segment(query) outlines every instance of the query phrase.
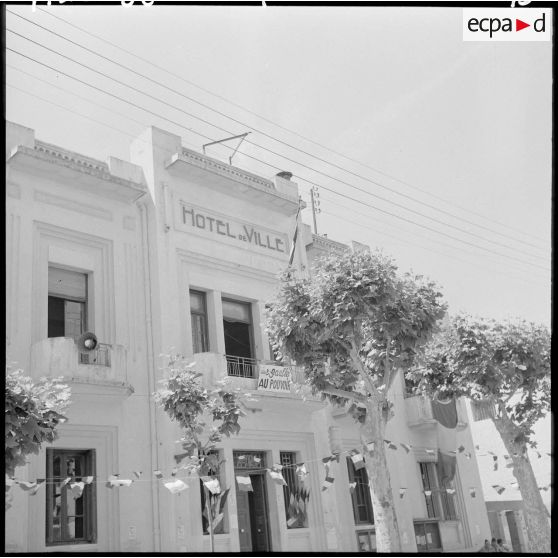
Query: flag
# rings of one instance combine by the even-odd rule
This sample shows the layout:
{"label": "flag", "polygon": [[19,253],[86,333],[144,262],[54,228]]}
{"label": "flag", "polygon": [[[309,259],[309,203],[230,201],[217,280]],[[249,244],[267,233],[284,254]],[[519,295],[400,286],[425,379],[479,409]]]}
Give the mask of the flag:
{"label": "flag", "polygon": [[221,491],[221,489],[219,481],[217,478],[209,476],[203,476],[199,478],[202,480],[202,481],[205,487],[213,494],[219,494]]}
{"label": "flag", "polygon": [[457,448],[459,453],[463,453],[465,451],[465,447],[462,445],[461,445]]}
{"label": "flag", "polygon": [[332,477],[327,476],[324,480],[322,484],[322,491],[328,490],[333,484],[335,479]]}
{"label": "flag", "polygon": [[36,486],[30,490],[30,495],[35,495],[41,486],[45,483],[46,479],[37,479],[36,482]]}
{"label": "flag", "polygon": [[70,482],[71,481],[71,477],[68,477],[62,482],[62,486],[64,486]]}
{"label": "flag", "polygon": [[446,492],[451,495],[455,494],[456,490],[453,488],[446,488]]}
{"label": "flag", "polygon": [[494,471],[498,470],[498,456],[494,455],[493,458],[494,467],[493,468]]}
{"label": "flag", "polygon": [[142,473],[141,471],[134,471],[133,473],[136,477],[138,479],[141,477]]}
{"label": "flag", "polygon": [[406,453],[409,453],[412,447],[410,444],[400,443],[401,447],[403,447],[405,449]]}
{"label": "flag", "polygon": [[251,483],[251,479],[249,476],[245,476],[237,475],[236,478],[238,485],[239,490],[245,492],[253,491],[253,488]]}
{"label": "flag", "polygon": [[130,479],[119,479],[118,480],[117,475],[114,475],[110,476],[106,484],[107,487],[112,488],[116,486],[122,486],[129,487],[132,485],[133,481]]}
{"label": "flag", "polygon": [[188,488],[188,487],[183,481],[179,479],[174,479],[176,480],[168,481],[163,483],[166,488],[173,494],[180,492]]}
{"label": "flag", "polygon": [[425,496],[430,497],[432,495],[432,491],[430,490],[424,490],[424,492]]}
{"label": "flag", "polygon": [[25,491],[28,491],[33,489],[38,486],[36,482],[22,481],[16,481],[19,486]]}
{"label": "flag", "polygon": [[435,399],[431,402],[433,418],[443,426],[450,429],[456,428],[458,421],[455,397],[450,399],[444,401],[437,399]]}
{"label": "flag", "polygon": [[375,443],[372,441],[366,444],[367,451],[370,453],[372,453],[373,452],[375,447]]}
{"label": "flag", "polygon": [[268,470],[270,476],[277,484],[282,485],[287,485],[282,474],[278,471]]}
{"label": "flag", "polygon": [[155,469],[154,474],[157,479],[159,479],[163,478],[163,475],[161,471],[160,470],[156,470]]}
{"label": "flag", "polygon": [[399,494],[401,499],[403,498],[406,492],[407,488],[405,487],[401,487],[399,490]]}
{"label": "flag", "polygon": [[296,248],[296,245],[298,233],[298,220],[301,208],[301,202],[299,198],[299,200],[298,207],[295,219],[296,224],[295,226],[295,230],[293,236],[291,248],[289,258],[289,266],[291,266],[293,262]]}
{"label": "flag", "polygon": [[476,489],[473,487],[471,487],[470,490],[470,496],[473,498],[477,497],[476,496]]}
{"label": "flag", "polygon": [[499,495],[500,495],[505,491],[505,487],[503,487],[499,485],[492,485],[492,486]]}
{"label": "flag", "polygon": [[350,492],[353,494],[356,488],[356,482],[350,482],[349,484]]}
{"label": "flag", "polygon": [[82,479],[85,484],[91,484],[93,481],[94,477],[92,476],[86,476],[88,477],[83,477]]}
{"label": "flag", "polygon": [[73,482],[75,483],[70,483],[70,488],[74,499],[79,499],[82,495],[84,489],[85,483],[83,482]]}
{"label": "flag", "polygon": [[359,470],[365,467],[364,459],[362,455],[363,454],[358,453],[351,455],[351,459],[353,463],[354,467],[355,470]]}

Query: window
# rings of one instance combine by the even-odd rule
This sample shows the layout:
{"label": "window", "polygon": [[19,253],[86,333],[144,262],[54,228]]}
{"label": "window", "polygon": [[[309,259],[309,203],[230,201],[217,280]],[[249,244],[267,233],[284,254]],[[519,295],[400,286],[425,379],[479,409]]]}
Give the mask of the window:
{"label": "window", "polygon": [[206,507],[207,502],[206,497],[210,497],[209,505],[218,510],[217,515],[223,512],[223,519],[214,528],[213,534],[222,534],[227,532],[226,525],[226,515],[225,511],[226,505],[226,499],[228,494],[224,495],[225,490],[223,476],[221,472],[219,460],[220,458],[218,451],[210,451],[206,456],[204,462],[205,466],[202,469],[202,476],[206,476],[215,477],[219,479],[221,489],[221,493],[213,495],[205,488],[202,480],[200,480],[201,510],[203,535],[209,534],[209,524],[208,513]]}
{"label": "window", "polygon": [[442,551],[441,537],[440,536],[438,522],[415,522],[414,524],[416,544],[418,552],[429,552]]}
{"label": "window", "polygon": [[296,473],[296,454],[293,452],[280,452],[280,462],[283,466],[282,473],[284,479],[287,484],[283,486],[284,499],[287,527],[289,529],[301,528],[308,527],[307,514],[308,493],[302,484],[298,479]]}
{"label": "window", "polygon": [[199,353],[208,352],[209,350],[208,325],[206,303],[206,295],[202,292],[190,290],[190,308],[192,333],[193,353]]}
{"label": "window", "polygon": [[424,462],[419,464],[423,487],[425,494],[425,500],[427,511],[427,517],[449,520],[456,520],[457,516],[453,494],[447,492],[448,488],[453,488],[453,481],[445,481],[443,487],[439,482],[439,478],[443,478],[440,470],[441,464],[430,462]]}
{"label": "window", "polygon": [[225,344],[228,374],[232,376],[251,377],[256,377],[256,362],[253,357],[253,335],[251,313],[251,304],[224,299],[222,301]]}
{"label": "window", "polygon": [[351,459],[347,458],[349,477],[349,481],[357,483],[354,490],[351,494],[355,524],[374,524],[374,518],[372,505],[371,501],[369,483],[367,473],[365,468],[355,469],[354,465]]}
{"label": "window", "polygon": [[357,531],[356,535],[357,535],[358,552],[377,552],[376,544],[376,540],[375,531],[371,530],[366,530],[364,531]]}
{"label": "window", "polygon": [[[95,468],[95,450],[69,450],[47,449],[46,486],[46,545],[67,544],[83,544],[96,542]],[[89,476],[93,476],[93,482],[83,485],[83,490],[80,494],[80,487],[71,487],[72,483],[83,482]]]}
{"label": "window", "polygon": [[48,337],[71,337],[76,339],[87,330],[86,318],[87,304],[87,278],[86,274],[53,267],[49,267],[48,276]]}

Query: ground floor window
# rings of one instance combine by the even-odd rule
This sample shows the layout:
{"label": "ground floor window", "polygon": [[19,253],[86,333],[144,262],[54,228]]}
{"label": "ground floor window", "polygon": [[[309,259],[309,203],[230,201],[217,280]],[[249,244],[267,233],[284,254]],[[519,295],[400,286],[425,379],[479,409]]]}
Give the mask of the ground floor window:
{"label": "ground floor window", "polygon": [[358,552],[377,552],[376,543],[376,538],[374,530],[368,530],[362,531],[360,530],[356,532],[358,548]]}
{"label": "ground floor window", "polygon": [[374,524],[374,515],[371,501],[369,481],[366,469],[364,467],[356,468],[350,458],[347,458],[347,463],[350,483],[354,483],[354,490],[351,491],[351,496],[353,507],[353,512],[355,524]]}
{"label": "ground floor window", "polygon": [[296,470],[296,454],[293,452],[280,452],[280,462],[283,467],[282,472],[284,480],[287,484],[283,486],[284,499],[287,527],[288,529],[303,528],[308,526],[307,517],[308,492],[307,491],[297,477]]}
{"label": "ground floor window", "polygon": [[418,552],[442,552],[442,547],[439,529],[438,522],[415,522],[414,524],[416,544]]}
{"label": "ground floor window", "polygon": [[95,454],[94,450],[47,449],[46,484],[46,545],[96,543]]}

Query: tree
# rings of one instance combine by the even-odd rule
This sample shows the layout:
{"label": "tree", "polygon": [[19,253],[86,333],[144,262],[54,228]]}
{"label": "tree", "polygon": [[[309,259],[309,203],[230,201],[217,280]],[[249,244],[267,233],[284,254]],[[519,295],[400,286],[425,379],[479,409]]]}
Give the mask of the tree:
{"label": "tree", "polygon": [[[25,465],[27,456],[31,454],[38,454],[43,443],[52,442],[58,438],[57,426],[67,419],[63,415],[70,401],[70,388],[61,382],[61,378],[42,378],[36,382],[23,374],[22,370],[11,370],[8,367],[6,375],[5,404],[5,465],[6,473],[9,477],[13,477],[16,467]],[[6,508],[10,507],[8,492],[10,487],[6,485]]]}
{"label": "tree", "polygon": [[360,253],[346,254],[323,259],[310,279],[298,278],[292,269],[282,275],[278,298],[267,305],[267,329],[274,349],[280,356],[287,357],[304,366],[307,381],[314,391],[335,404],[346,404],[348,399],[353,400],[348,410],[359,423],[364,454],[367,442],[374,442],[374,450],[370,452],[366,462],[376,525],[376,539],[378,552],[399,552],[401,548],[384,442],[386,426],[392,412],[388,392],[399,369],[408,367],[413,361],[416,348],[427,341],[438,319],[443,316],[445,309],[436,286],[420,277],[409,274],[399,276],[393,261],[379,254]]}
{"label": "tree", "polygon": [[241,408],[242,399],[237,390],[228,389],[225,382],[218,382],[214,388],[204,387],[198,380],[203,376],[193,370],[194,363],[188,365],[184,357],[170,355],[167,371],[168,377],[162,381],[163,387],[157,391],[154,397],[171,419],[178,423],[183,432],[182,447],[185,453],[175,457],[179,463],[185,460],[184,469],[197,472],[203,485],[205,508],[203,513],[207,521],[210,538],[210,550],[214,552],[214,532],[223,519],[223,511],[229,490],[222,490],[219,479],[221,462],[216,451],[217,445],[222,439],[240,431],[239,417],[245,414]]}
{"label": "tree", "polygon": [[490,412],[491,419],[500,435],[513,464],[513,473],[518,482],[526,511],[525,518],[531,553],[550,553],[550,528],[547,511],[539,491],[526,448],[537,446],[533,436],[533,425],[548,412],[550,407],[550,333],[546,327],[520,320],[500,323],[490,319],[474,318],[467,315],[458,315],[451,320],[446,327],[426,348],[420,360],[420,365],[408,372],[407,377],[417,392],[447,396],[464,396],[486,405]]}

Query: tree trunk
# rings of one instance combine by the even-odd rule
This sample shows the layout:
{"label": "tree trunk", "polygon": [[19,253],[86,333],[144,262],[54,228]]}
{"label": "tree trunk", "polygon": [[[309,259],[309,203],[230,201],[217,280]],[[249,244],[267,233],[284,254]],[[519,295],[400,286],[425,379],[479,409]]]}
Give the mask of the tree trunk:
{"label": "tree trunk", "polygon": [[382,412],[382,400],[371,397],[366,404],[366,419],[360,430],[365,442],[374,441],[374,450],[366,458],[366,467],[370,484],[375,526],[377,550],[380,553],[392,553],[401,551],[401,542],[386,456],[386,449],[384,441],[386,422]]}
{"label": "tree trunk", "polygon": [[528,552],[537,553],[550,553],[551,532],[548,512],[538,488],[537,482],[527,453],[527,447],[521,431],[504,412],[503,416],[492,419],[503,441],[507,451],[513,462],[513,473],[518,483],[524,506],[524,513],[529,545]]}

